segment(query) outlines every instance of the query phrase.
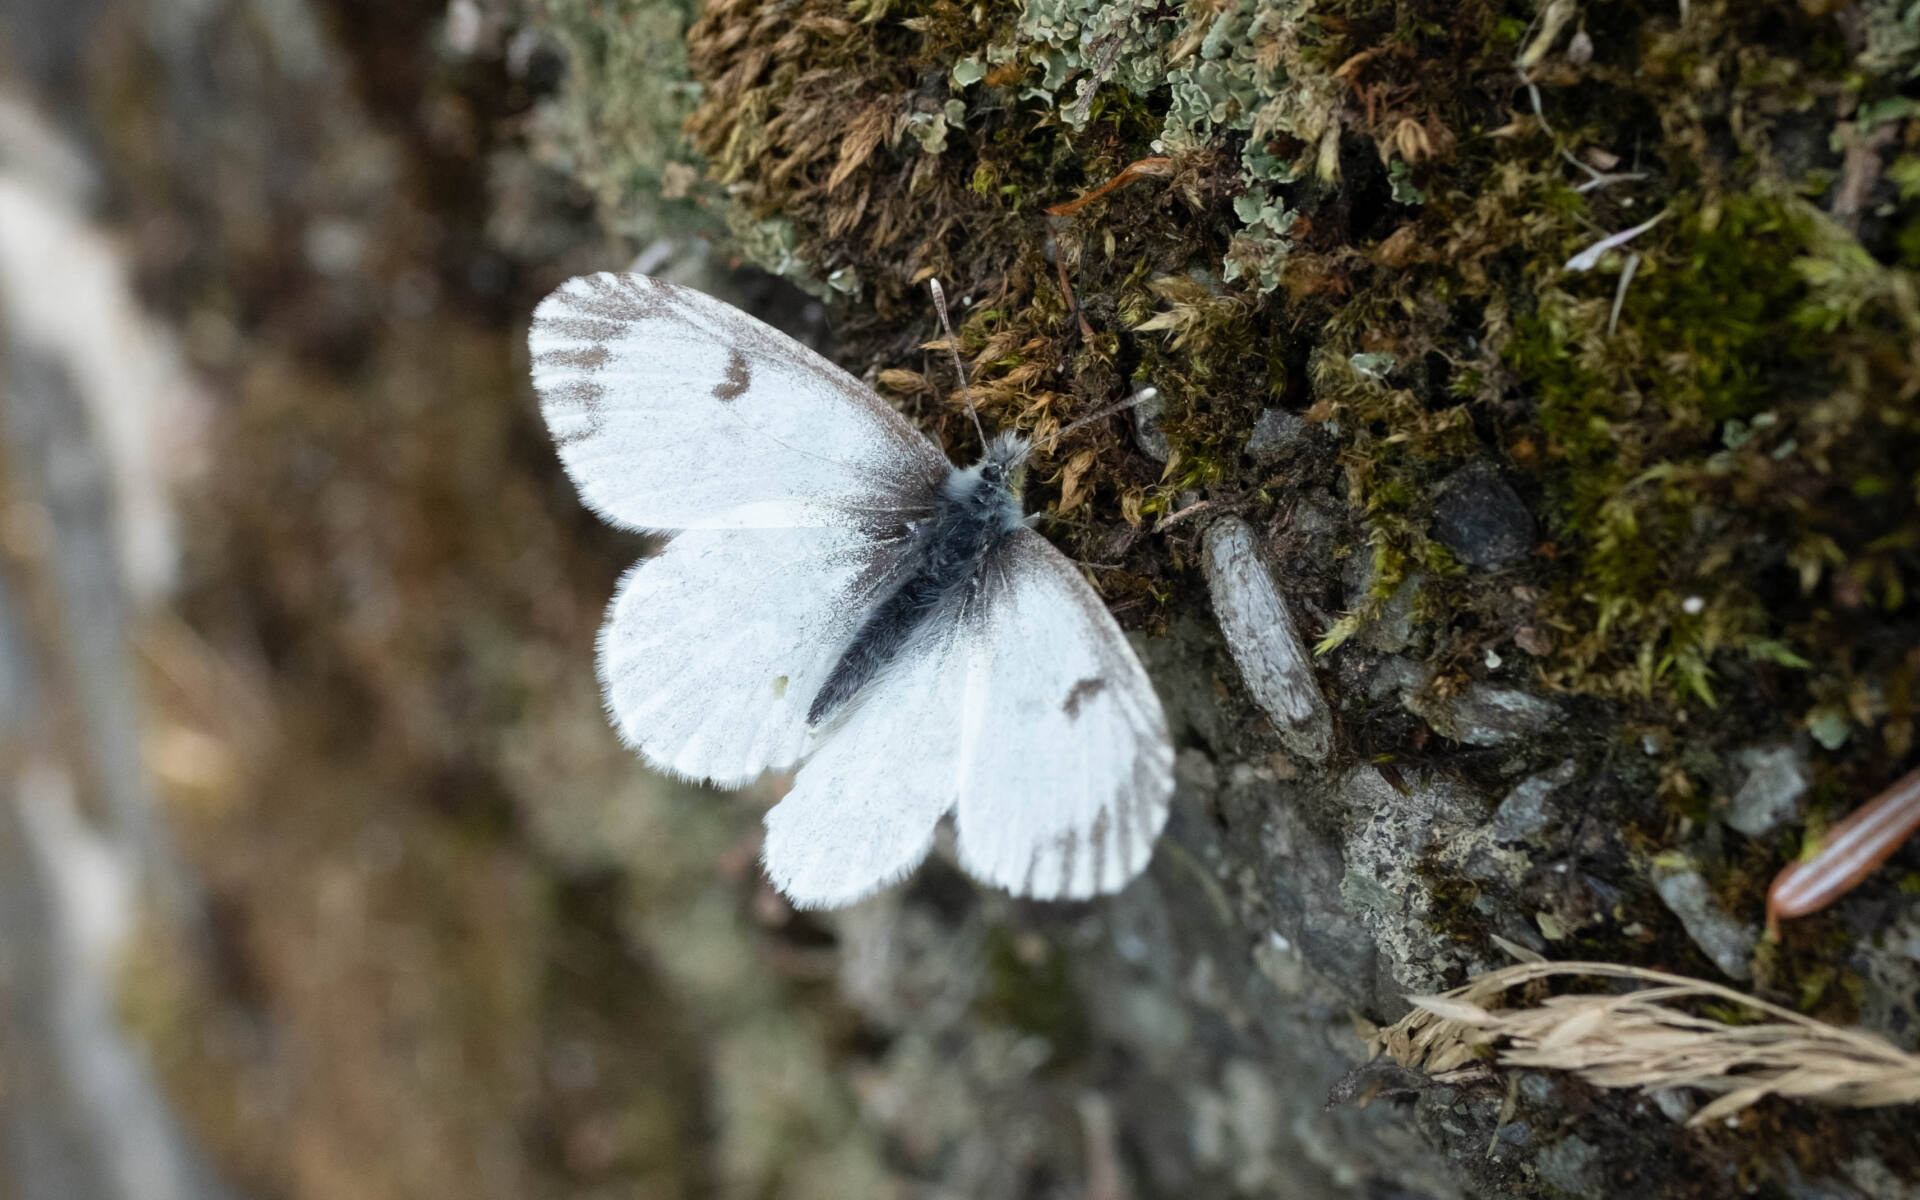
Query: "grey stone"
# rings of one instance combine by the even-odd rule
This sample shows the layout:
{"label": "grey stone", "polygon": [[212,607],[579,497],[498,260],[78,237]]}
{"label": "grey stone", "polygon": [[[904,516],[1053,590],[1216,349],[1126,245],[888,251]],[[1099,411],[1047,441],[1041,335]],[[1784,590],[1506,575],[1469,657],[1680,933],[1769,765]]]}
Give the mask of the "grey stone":
{"label": "grey stone", "polygon": [[1522,690],[1475,682],[1458,694],[1439,700],[1416,693],[1409,696],[1406,704],[1444,736],[1452,740],[1478,746],[1503,746],[1549,730],[1560,718],[1560,708],[1550,701]]}
{"label": "grey stone", "polygon": [[[1840,1180],[1832,1177],[1808,1179],[1803,1175],[1798,1165],[1783,1156],[1780,1161],[1781,1186],[1789,1200],[1880,1200]],[[1912,1200],[1910,1195],[1898,1200]]]}
{"label": "grey stone", "polygon": [[1473,464],[1444,479],[1436,490],[1431,535],[1467,564],[1485,570],[1497,570],[1523,559],[1534,546],[1536,528],[1533,516],[1516,492],[1487,464]]}
{"label": "grey stone", "polygon": [[1158,422],[1165,412],[1166,405],[1157,388],[1149,386],[1141,389],[1135,394],[1140,397],[1132,409],[1136,443],[1143,454],[1158,462],[1167,462],[1171,455],[1171,444]]}
{"label": "grey stone", "polygon": [[1920,896],[1905,896],[1901,902],[1903,908],[1878,935],[1857,942],[1849,963],[1865,984],[1860,997],[1860,1019],[1866,1027],[1893,1035],[1896,1042],[1911,1050],[1920,1040]]}
{"label": "grey stone", "polygon": [[1423,577],[1416,572],[1404,578],[1387,601],[1376,618],[1360,631],[1358,638],[1368,648],[1385,653],[1396,653],[1406,648],[1413,637],[1413,608],[1418,598]]}
{"label": "grey stone", "polygon": [[1306,421],[1297,414],[1279,408],[1267,408],[1257,419],[1246,446],[1247,453],[1258,461],[1269,462],[1280,457],[1306,430]]}
{"label": "grey stone", "polygon": [[1440,696],[1427,689],[1431,676],[1411,660],[1397,656],[1383,660],[1364,683],[1369,697],[1378,701],[1398,691],[1404,708],[1423,718],[1444,737],[1475,746],[1501,746],[1547,732],[1561,719],[1562,711],[1555,702],[1518,689],[1481,682],[1472,683],[1455,695]]}
{"label": "grey stone", "polygon": [[1920,1185],[1910,1178],[1901,1178],[1883,1159],[1862,1155],[1851,1158],[1842,1165],[1842,1172],[1867,1200],[1920,1200]]}
{"label": "grey stone", "polygon": [[1354,770],[1341,782],[1339,800],[1349,813],[1348,831],[1341,847],[1344,871],[1338,887],[1347,908],[1372,934],[1403,993],[1429,993],[1445,990],[1449,969],[1461,965],[1456,948],[1435,926],[1436,904],[1431,883],[1421,868],[1430,860],[1449,862],[1484,825],[1484,802],[1472,793],[1443,781],[1426,786],[1410,783],[1404,794],[1387,782],[1377,769],[1369,766]]}
{"label": "grey stone", "polygon": [[1759,837],[1771,832],[1798,814],[1800,801],[1812,786],[1805,751],[1791,742],[1776,745],[1751,747],[1737,753],[1734,760],[1747,772],[1725,815],[1726,824],[1751,837]]}
{"label": "grey stone", "polygon": [[[1412,573],[1403,578],[1377,614],[1357,633],[1357,641],[1371,649],[1390,654],[1404,650],[1412,639],[1413,630],[1412,613],[1423,579],[1419,573]],[[1372,553],[1365,544],[1351,555],[1343,575],[1347,607],[1358,611],[1369,603],[1375,576]]]}
{"label": "grey stone", "polygon": [[1286,866],[1267,873],[1259,880],[1275,919],[1274,927],[1314,970],[1340,990],[1346,1002],[1359,1007],[1393,1008],[1396,1015],[1406,1007],[1398,998],[1403,989],[1389,985],[1381,956],[1367,924],[1344,903],[1341,893],[1346,871],[1341,848],[1328,834],[1315,828],[1298,805],[1284,802],[1266,809],[1261,841],[1268,862]]}
{"label": "grey stone", "polygon": [[1362,680],[1365,692],[1370,699],[1377,701],[1383,700],[1397,693],[1404,697],[1410,697],[1424,683],[1426,676],[1417,663],[1407,658],[1395,656],[1380,660]]}
{"label": "grey stone", "polygon": [[1358,609],[1368,601],[1375,577],[1374,560],[1369,544],[1365,541],[1351,548],[1342,568],[1342,580],[1345,602],[1349,609]]}
{"label": "grey stone", "polygon": [[1600,1152],[1596,1146],[1574,1135],[1542,1149],[1535,1158],[1535,1165],[1543,1180],[1564,1193],[1599,1200],[1608,1195],[1606,1184],[1599,1170]]}
{"label": "grey stone", "polygon": [[1750,960],[1760,932],[1757,926],[1740,922],[1722,910],[1715,901],[1704,877],[1697,870],[1670,867],[1656,869],[1654,883],[1662,900],[1681,922],[1692,940],[1723,973],[1742,982],[1751,978]]}
{"label": "grey stone", "polygon": [[1331,715],[1313,672],[1311,657],[1296,628],[1290,612],[1258,550],[1254,531],[1245,521],[1229,517],[1214,522],[1205,533],[1203,566],[1215,612],[1248,691],[1272,720],[1282,742],[1294,752],[1314,762],[1325,760],[1332,746]]}
{"label": "grey stone", "polygon": [[1551,818],[1546,803],[1552,795],[1574,779],[1578,765],[1569,759],[1549,771],[1533,775],[1524,780],[1507,795],[1496,811],[1493,820],[1493,832],[1496,841],[1511,842],[1522,840],[1545,826]]}
{"label": "grey stone", "polygon": [[1653,1103],[1668,1119],[1676,1124],[1683,1124],[1690,1119],[1697,1110],[1698,1106],[1690,1091],[1682,1088],[1659,1088],[1648,1093],[1648,1097]]}
{"label": "grey stone", "polygon": [[1324,498],[1308,495],[1300,498],[1294,506],[1289,531],[1293,538],[1315,543],[1328,543],[1345,520],[1341,503]]}

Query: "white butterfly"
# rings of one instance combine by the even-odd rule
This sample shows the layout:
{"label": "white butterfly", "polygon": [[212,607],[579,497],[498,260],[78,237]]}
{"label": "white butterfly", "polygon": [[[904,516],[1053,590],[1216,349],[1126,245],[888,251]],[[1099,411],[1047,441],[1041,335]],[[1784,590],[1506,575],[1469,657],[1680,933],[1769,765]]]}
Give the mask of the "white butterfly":
{"label": "white butterfly", "polygon": [[1003,433],[976,466],[955,469],[926,437],[860,382],[781,333],[709,296],[644,276],[604,273],[570,280],[537,306],[530,336],[534,381],[561,458],[587,505],[618,526],[678,535],[624,577],[600,635],[599,671],[612,717],[626,739],[657,769],[730,787],[800,764],[789,793],[766,814],[765,867],[778,889],[799,907],[842,906],[906,876],[928,854],[940,818],[955,813],[959,860],[972,875],[1021,895],[1074,899],[1117,890],[1143,869],[1166,818],[1173,755],[1160,702],[1109,611],[1072,564],[1022,520],[1019,493],[1028,444]]}

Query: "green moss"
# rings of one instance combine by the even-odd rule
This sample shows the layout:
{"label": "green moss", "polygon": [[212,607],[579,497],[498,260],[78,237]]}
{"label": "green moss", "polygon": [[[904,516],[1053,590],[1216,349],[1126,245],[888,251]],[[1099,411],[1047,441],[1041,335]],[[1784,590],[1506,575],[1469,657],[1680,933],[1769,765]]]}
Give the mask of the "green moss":
{"label": "green moss", "polygon": [[1730,516],[1725,493],[1742,478],[1767,473],[1790,443],[1798,412],[1830,386],[1827,345],[1804,327],[1810,290],[1795,268],[1809,250],[1809,221],[1788,202],[1740,195],[1682,217],[1669,237],[1638,252],[1650,266],[1631,280],[1612,337],[1594,326],[1596,297],[1550,289],[1532,313],[1518,320],[1504,359],[1538,398],[1534,419],[1543,437],[1554,532],[1577,557],[1561,586],[1565,614],[1593,631],[1576,649],[1582,669],[1605,669],[1631,659],[1632,682],[1644,696],[1662,681],[1711,704],[1712,655],[1736,646],[1787,663],[1793,655],[1763,644],[1779,632],[1750,592],[1752,562],[1740,544],[1756,531]]}
{"label": "green moss", "polygon": [[[1159,389],[1170,460],[1147,460],[1117,420],[1046,447],[1028,488],[1067,548],[1107,564],[1100,584],[1127,619],[1154,623],[1191,559],[1184,537],[1127,534],[1203,495],[1287,529],[1287,514],[1318,493],[1345,494],[1357,519],[1335,537],[1374,568],[1357,612],[1339,613],[1338,561],[1291,559],[1289,583],[1335,618],[1321,644],[1329,653],[1372,620],[1411,573],[1423,577],[1412,615],[1433,688],[1445,692],[1505,661],[1514,678],[1616,703],[1649,729],[1694,723],[1662,773],[1661,796],[1704,816],[1720,740],[1812,728],[1841,754],[1901,753],[1912,739],[1920,431],[1916,427],[1920,166],[1896,155],[1859,216],[1864,242],[1823,214],[1849,176],[1845,146],[1914,114],[1901,95],[1913,59],[1905,11],[1872,5],[1867,52],[1855,55],[1836,22],[1793,7],[1613,0],[1548,37],[1525,0],[1199,0],[1179,6],[1137,4],[796,0],[774,20],[750,0],[709,0],[688,32],[687,70],[703,90],[688,126],[740,245],[772,269],[858,298],[848,349],[922,424],[961,446],[972,436],[951,380],[922,347],[935,333],[921,283],[936,274],[956,298],[973,395],[989,422],[1042,435],[1144,383]],[[1538,551],[1498,574],[1473,569],[1431,535],[1436,484],[1469,463],[1493,464],[1513,482],[1541,527]],[[643,105],[611,76],[638,64],[617,23],[568,43],[600,97],[568,102],[615,134]],[[1304,411],[1331,452],[1257,464],[1242,452],[1255,421],[1272,404]],[[616,207],[671,135],[581,172]],[[1583,249],[1658,212],[1664,219],[1583,272],[1567,266]],[[1048,213],[1152,155],[1163,165],[1061,216]],[[1544,123],[1527,89],[1488,90],[1525,52]],[[689,96],[668,81],[659,117],[676,121]],[[1567,55],[1576,27],[1593,48],[1584,64]],[[554,0],[555,23],[596,23]]]}
{"label": "green moss", "polygon": [[1453,941],[1478,945],[1486,941],[1486,915],[1478,905],[1483,893],[1482,885],[1427,862],[1421,863],[1421,872],[1430,888],[1431,904],[1428,919],[1429,928]]}

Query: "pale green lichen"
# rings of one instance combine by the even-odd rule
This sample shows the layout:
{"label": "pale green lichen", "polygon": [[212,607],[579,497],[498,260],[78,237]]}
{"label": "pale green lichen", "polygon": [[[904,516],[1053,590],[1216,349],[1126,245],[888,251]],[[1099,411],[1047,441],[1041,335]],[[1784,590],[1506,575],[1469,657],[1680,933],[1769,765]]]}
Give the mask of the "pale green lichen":
{"label": "pale green lichen", "polygon": [[[1036,0],[1028,6],[1018,26],[1018,57],[1042,68],[1042,76],[1025,94],[1065,103],[1062,115],[1069,125],[1083,129],[1089,120],[1092,99],[1102,86],[1120,87],[1144,98],[1163,85],[1162,49],[1173,32],[1174,21],[1160,14],[1161,6],[1151,0]],[[1071,96],[1062,97],[1059,92],[1070,81],[1075,84]]]}
{"label": "pale green lichen", "polygon": [[833,294],[857,295],[862,287],[858,273],[851,268],[843,268],[821,275],[801,252],[799,233],[790,219],[778,216],[756,218],[743,207],[733,205],[726,208],[726,229],[734,246],[745,260],[771,274],[787,279],[807,294],[823,299]]}
{"label": "pale green lichen", "polygon": [[1862,6],[1865,46],[1858,60],[1860,66],[1870,72],[1908,79],[1920,72],[1920,0],[1879,0]]}
{"label": "pale green lichen", "polygon": [[536,6],[541,28],[567,58],[567,83],[561,95],[535,110],[534,143],[538,155],[570,176],[593,196],[607,230],[638,239],[650,239],[664,232],[713,232],[716,224],[712,211],[691,202],[700,187],[705,164],[684,135],[682,124],[698,102],[700,89],[689,73],[685,35],[699,7],[695,0],[631,0],[611,5],[593,0],[544,0]]}
{"label": "pale green lichen", "polygon": [[[1062,120],[1075,130],[1087,127],[1103,93],[1123,89],[1137,97],[1165,96],[1166,113],[1155,151],[1178,155],[1238,142],[1243,191],[1233,208],[1243,227],[1230,248],[1222,270],[1225,280],[1252,279],[1263,294],[1276,288],[1298,214],[1286,203],[1284,186],[1312,173],[1330,179],[1337,171],[1340,81],[1321,71],[1302,69],[1300,38],[1314,7],[1313,0],[1237,0],[1224,6],[1201,4],[1174,11],[1145,3],[1103,4],[1096,0],[1041,0],[1029,6],[1018,27],[1017,55],[1043,68],[1042,78],[1026,94],[1055,102]],[[1396,179],[1395,198],[1413,204],[1420,196],[1403,167]],[[983,78],[986,69],[975,60],[965,60],[965,79]],[[1279,134],[1295,149],[1279,149]]]}

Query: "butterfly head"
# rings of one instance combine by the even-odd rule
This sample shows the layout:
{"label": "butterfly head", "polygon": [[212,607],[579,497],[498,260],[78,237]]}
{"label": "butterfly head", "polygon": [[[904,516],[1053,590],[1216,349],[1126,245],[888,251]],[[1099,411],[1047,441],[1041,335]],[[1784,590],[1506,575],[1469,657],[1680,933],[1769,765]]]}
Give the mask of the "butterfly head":
{"label": "butterfly head", "polygon": [[944,486],[944,511],[963,525],[1005,532],[1018,526],[1024,517],[1021,496],[1029,447],[1027,440],[1012,433],[1003,433],[988,442],[982,459],[969,468],[953,468]]}
{"label": "butterfly head", "polygon": [[1005,489],[1017,498],[1021,495],[1031,444],[1017,433],[1003,432],[987,443],[986,450],[978,468],[983,481]]}

